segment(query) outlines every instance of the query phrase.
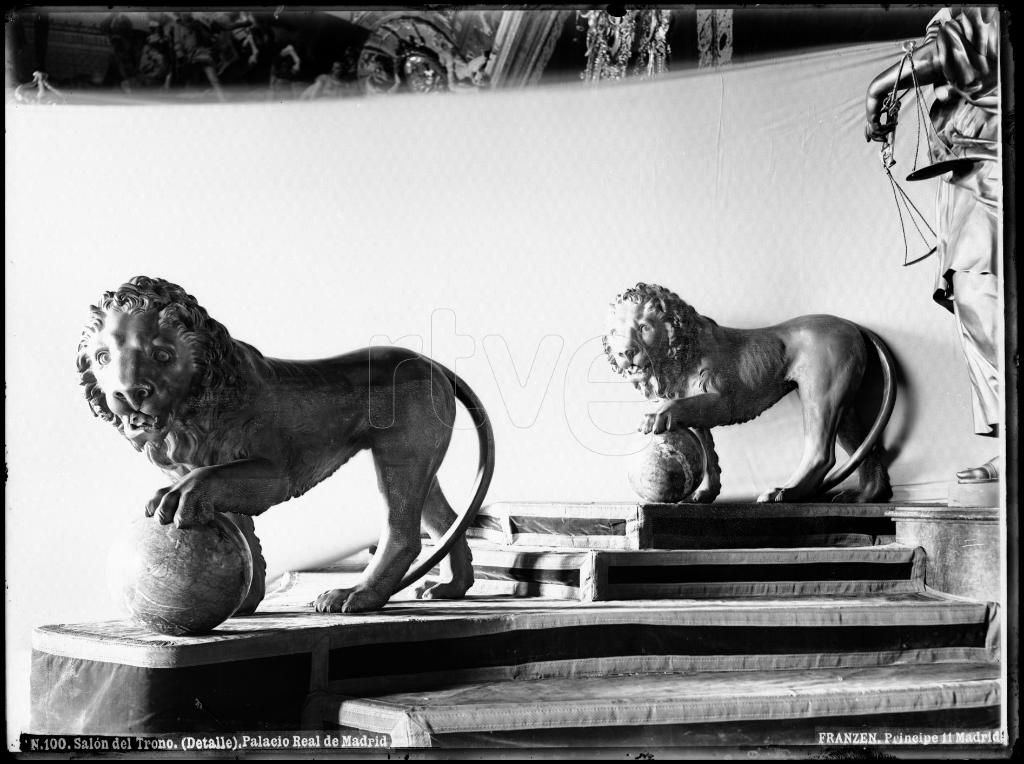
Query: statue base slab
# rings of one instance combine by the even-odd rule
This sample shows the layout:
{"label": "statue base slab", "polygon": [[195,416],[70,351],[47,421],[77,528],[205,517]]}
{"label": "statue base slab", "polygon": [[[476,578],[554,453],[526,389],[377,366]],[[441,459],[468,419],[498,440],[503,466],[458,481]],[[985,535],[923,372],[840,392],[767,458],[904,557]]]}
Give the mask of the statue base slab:
{"label": "statue base slab", "polygon": [[1000,481],[996,479],[990,481],[967,483],[962,483],[958,481],[954,481],[949,484],[948,503],[950,507],[994,507],[1000,504]]}
{"label": "statue base slab", "polygon": [[[313,613],[308,606],[275,606],[273,592],[253,616],[233,617],[210,635],[167,638],[126,621],[41,626],[33,634],[31,732],[41,734],[144,734],[209,731],[214,718],[220,730],[321,729],[335,725],[393,734],[405,744],[424,745],[441,741],[401,738],[400,719],[362,712],[401,704],[388,694],[423,693],[431,721],[450,734],[461,728],[440,723],[442,693],[457,686],[508,687],[504,716],[516,730],[550,730],[555,709],[577,702],[581,714],[559,717],[560,725],[638,733],[648,725],[701,723],[754,720],[805,720],[815,716],[890,714],[883,728],[905,728],[920,720],[901,715],[999,709],[996,609],[989,605],[921,590],[858,596],[742,597],[721,599],[586,603],[560,600],[473,597],[459,601],[395,601],[379,612],[347,615]],[[447,720],[463,719],[465,732],[509,729],[495,724],[496,707],[474,718],[470,707],[460,705]],[[648,697],[658,686],[664,689],[672,709]],[[715,679],[704,672],[718,675],[714,693],[695,677]],[[635,684],[615,685],[616,677],[643,677]],[[503,695],[491,691],[488,703],[502,702]]]}
{"label": "statue base slab", "polygon": [[759,744],[815,742],[816,730],[863,724],[886,729],[992,729],[999,714],[999,510],[899,504],[750,504],[670,505],[540,502],[492,504],[478,514],[471,539],[477,582],[464,600],[415,600],[410,586],[377,613],[315,614],[308,604],[320,591],[353,585],[360,565],[347,561],[287,575],[274,584],[255,615],[231,618],[209,636],[165,637],[125,621],[37,627],[33,635],[32,732],[48,734],[145,734],[208,731],[213,717],[220,728],[387,732],[395,746],[537,744],[594,746],[598,741],[633,740],[671,744],[748,739]]}
{"label": "statue base slab", "polygon": [[989,664],[886,667],[881,668],[786,671],[702,672],[689,674],[629,675],[455,684],[426,691],[359,698],[333,697],[321,704],[324,727],[355,735],[385,731],[395,747],[442,748],[570,746],[605,749],[632,745],[644,751],[652,747],[818,744],[820,731],[849,728],[879,730],[905,728],[931,732],[937,740],[950,729],[991,729],[997,726],[999,667]]}
{"label": "statue base slab", "polygon": [[921,506],[895,508],[890,515],[897,525],[896,539],[899,543],[922,547],[927,551],[926,583],[930,588],[959,596],[997,602],[1001,600],[1000,563],[1000,527],[998,507],[938,507]]}

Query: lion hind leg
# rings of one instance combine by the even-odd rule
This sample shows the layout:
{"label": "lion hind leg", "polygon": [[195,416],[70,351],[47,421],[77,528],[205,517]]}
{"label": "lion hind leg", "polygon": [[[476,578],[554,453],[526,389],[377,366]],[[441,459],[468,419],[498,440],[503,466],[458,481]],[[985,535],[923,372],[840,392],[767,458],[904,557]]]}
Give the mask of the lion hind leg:
{"label": "lion hind leg", "polygon": [[[833,501],[842,503],[849,502],[863,503],[872,502],[884,502],[891,498],[892,492],[889,476],[883,460],[882,448],[877,444],[867,452],[857,469],[859,481],[859,488],[842,490],[833,497]],[[853,454],[864,440],[866,433],[853,407],[847,407],[841,414],[837,436],[840,446],[849,454]]]}
{"label": "lion hind leg", "polygon": [[[419,595],[424,599],[458,599],[464,597],[474,581],[471,552],[466,539],[462,536],[456,540],[447,556],[440,561],[441,575],[439,581],[422,587]],[[440,542],[446,532],[457,519],[457,515],[448,502],[435,476],[423,508],[422,522],[425,529],[435,543]]]}
{"label": "lion hind leg", "polygon": [[804,405],[804,448],[801,461],[791,476],[781,487],[770,489],[757,498],[758,503],[804,500],[816,494],[828,473],[835,465],[835,447],[841,403],[831,395],[817,396],[803,395]]}

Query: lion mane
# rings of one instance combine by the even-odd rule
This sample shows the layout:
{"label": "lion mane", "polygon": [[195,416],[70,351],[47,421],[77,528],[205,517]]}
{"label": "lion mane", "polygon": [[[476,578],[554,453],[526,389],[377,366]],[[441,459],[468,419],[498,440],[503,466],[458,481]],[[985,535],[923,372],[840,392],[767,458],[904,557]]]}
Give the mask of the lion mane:
{"label": "lion mane", "polygon": [[86,399],[94,415],[110,423],[123,432],[123,424],[110,410],[92,369],[91,343],[111,312],[138,314],[156,313],[161,326],[173,328],[191,352],[195,373],[187,400],[171,414],[167,433],[162,441],[140,447],[155,464],[165,469],[193,466],[219,460],[245,458],[246,423],[231,415],[248,396],[256,392],[261,376],[257,370],[266,364],[258,350],[232,338],[224,326],[210,317],[194,297],[175,284],[162,279],[139,276],[128,281],[115,291],[107,291],[97,305],[90,306],[91,316],[84,328],[78,348],[77,366]]}
{"label": "lion mane", "polygon": [[[669,369],[663,369],[657,378],[663,391],[682,375],[682,370],[690,368],[700,356],[700,349],[697,334],[701,317],[695,309],[673,292],[661,286],[639,282],[636,286],[621,293],[610,306],[613,311],[620,303],[629,302],[651,309],[665,325],[668,333],[668,349],[666,354]],[[618,370],[606,334],[602,339],[607,360],[618,374]],[[638,388],[647,398],[653,393],[650,382],[636,384]]]}

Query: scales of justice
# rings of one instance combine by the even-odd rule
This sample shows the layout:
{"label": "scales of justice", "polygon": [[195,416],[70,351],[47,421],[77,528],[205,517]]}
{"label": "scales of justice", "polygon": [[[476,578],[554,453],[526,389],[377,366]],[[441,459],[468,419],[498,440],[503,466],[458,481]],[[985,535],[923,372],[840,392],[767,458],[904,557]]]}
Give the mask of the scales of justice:
{"label": "scales of justice", "polygon": [[[882,114],[885,118],[880,127],[886,132],[880,151],[882,165],[892,189],[900,222],[905,252],[903,265],[908,266],[924,260],[936,252],[937,246],[929,242],[922,229],[926,229],[933,241],[937,235],[922,213],[894,177],[891,168],[897,164],[895,155],[898,120],[903,99],[913,92],[915,142],[912,169],[905,179],[911,183],[940,177],[949,173],[960,175],[970,172],[978,162],[992,161],[992,157],[979,153],[972,153],[972,149],[992,146],[994,142],[964,135],[953,128],[946,143],[939,134],[955,104],[947,104],[936,97],[927,113],[923,91],[917,78],[913,55],[918,43],[914,41],[906,41],[903,46],[904,54],[891,91],[882,103]],[[927,249],[923,254],[908,260],[909,254],[905,220],[909,220]],[[900,92],[898,86],[906,66],[910,68],[912,84]],[[925,156],[931,163],[919,165],[922,133],[925,141]]]}

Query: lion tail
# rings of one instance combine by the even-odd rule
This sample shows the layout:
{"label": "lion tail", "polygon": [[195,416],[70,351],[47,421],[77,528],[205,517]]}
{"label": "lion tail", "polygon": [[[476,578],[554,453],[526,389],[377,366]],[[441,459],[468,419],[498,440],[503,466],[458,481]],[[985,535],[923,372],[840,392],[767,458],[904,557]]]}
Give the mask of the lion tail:
{"label": "lion tail", "polygon": [[859,327],[874,347],[879,357],[883,378],[883,399],[878,415],[864,439],[848,460],[825,479],[820,490],[825,491],[836,487],[858,467],[868,453],[877,443],[892,414],[896,399],[895,364],[892,354],[880,337],[865,328]]}
{"label": "lion tail", "polygon": [[456,520],[438,543],[434,551],[424,561],[408,572],[399,584],[396,591],[406,588],[424,576],[447,555],[457,539],[465,533],[482,505],[492,479],[495,461],[494,450],[494,436],[490,420],[482,403],[466,382],[449,369],[434,361],[435,367],[445,373],[453,387],[456,399],[462,403],[472,418],[477,433],[479,446],[479,459],[474,494],[469,506]]}

